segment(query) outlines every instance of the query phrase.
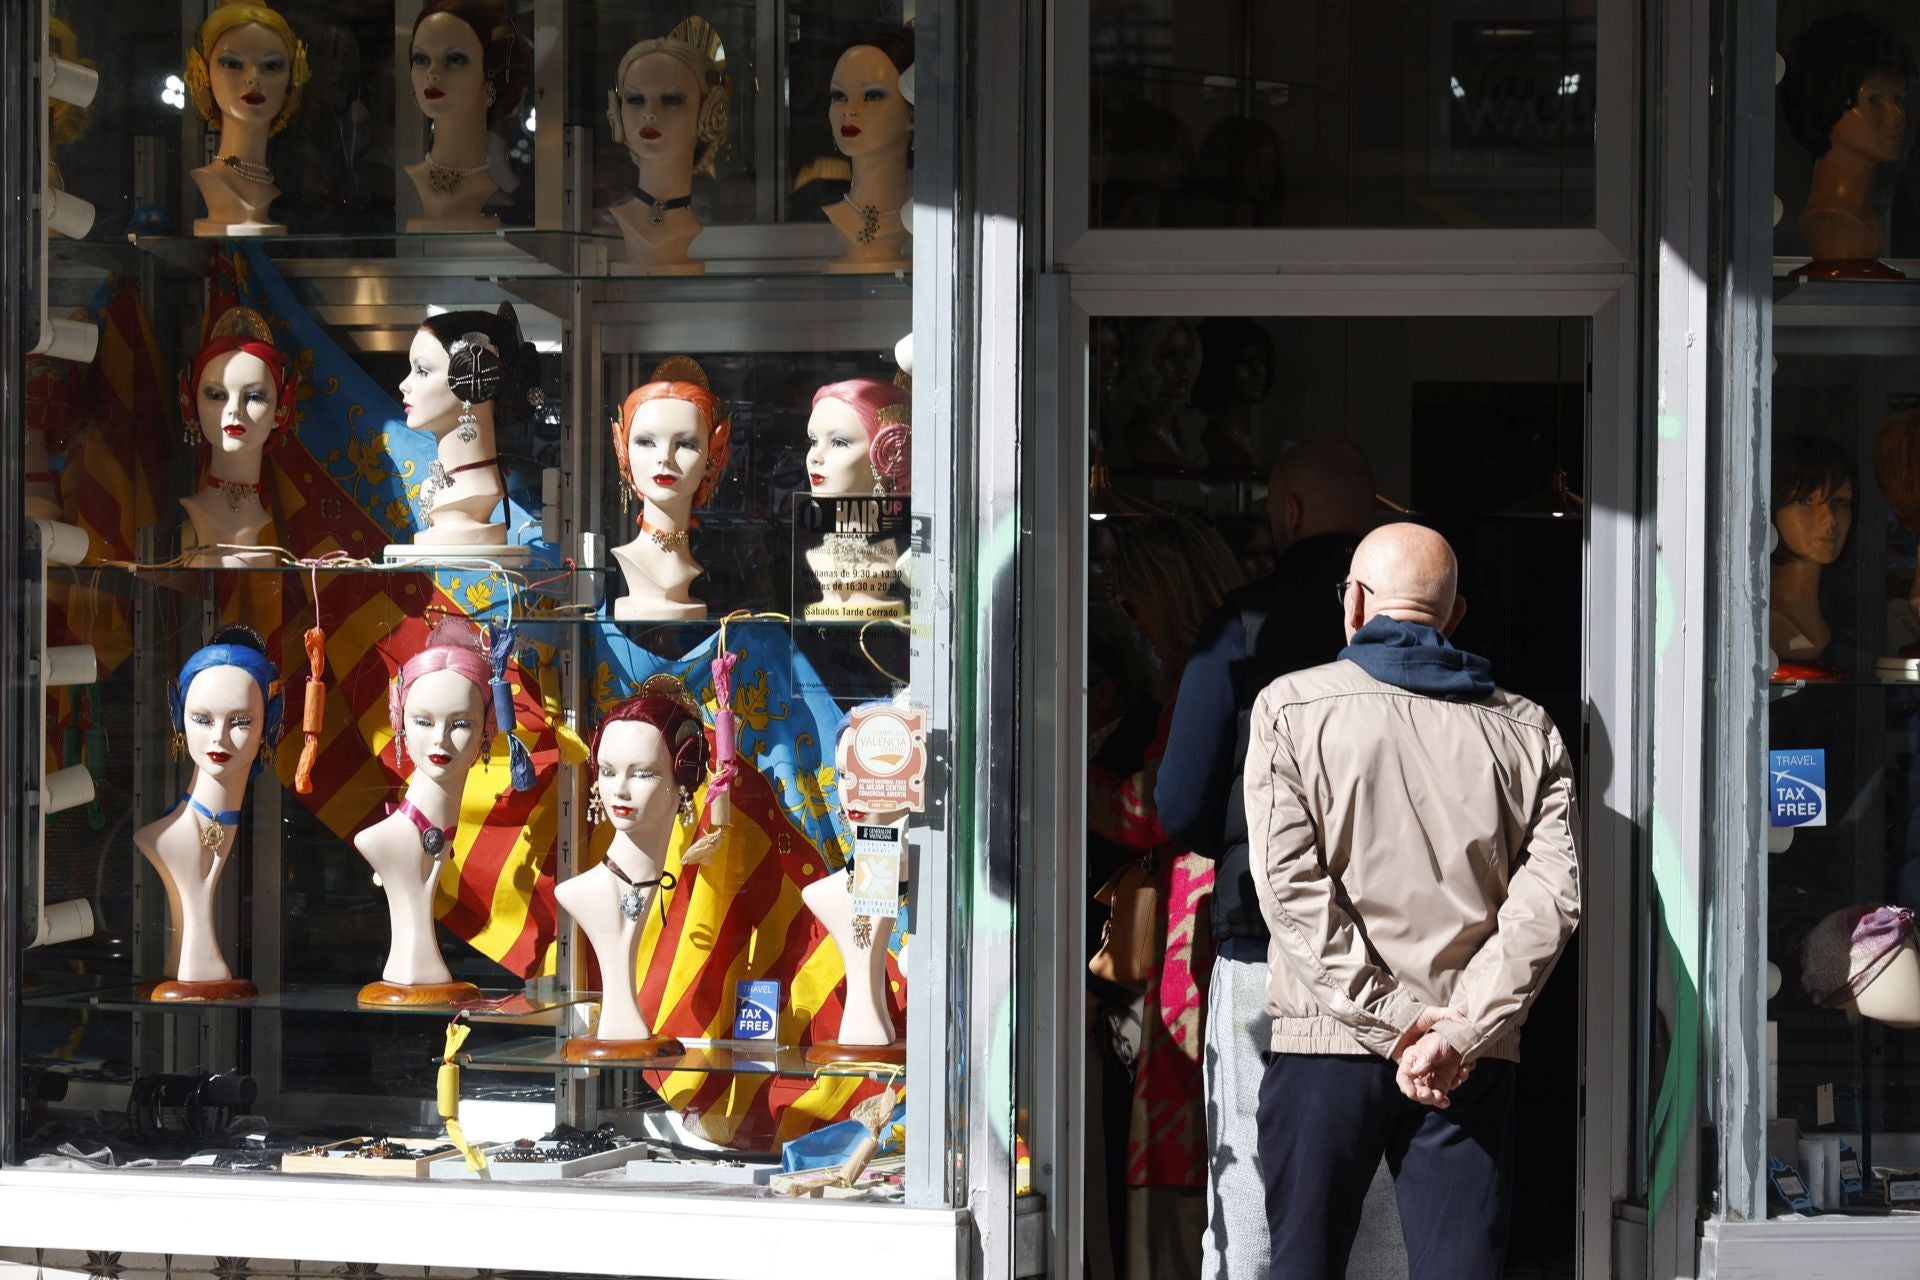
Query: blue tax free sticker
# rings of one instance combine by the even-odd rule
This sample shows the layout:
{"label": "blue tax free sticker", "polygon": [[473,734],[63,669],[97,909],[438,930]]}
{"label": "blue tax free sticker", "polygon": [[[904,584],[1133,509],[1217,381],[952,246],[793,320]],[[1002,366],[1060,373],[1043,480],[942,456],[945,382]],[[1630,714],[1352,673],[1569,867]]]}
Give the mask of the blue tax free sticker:
{"label": "blue tax free sticker", "polygon": [[780,1003],[780,983],[776,980],[741,980],[737,985],[736,1018],[733,1035],[735,1040],[776,1040],[778,1029],[778,1011]]}
{"label": "blue tax free sticker", "polygon": [[1824,749],[1770,750],[1769,761],[1771,801],[1771,825],[1776,827],[1827,826],[1827,787]]}

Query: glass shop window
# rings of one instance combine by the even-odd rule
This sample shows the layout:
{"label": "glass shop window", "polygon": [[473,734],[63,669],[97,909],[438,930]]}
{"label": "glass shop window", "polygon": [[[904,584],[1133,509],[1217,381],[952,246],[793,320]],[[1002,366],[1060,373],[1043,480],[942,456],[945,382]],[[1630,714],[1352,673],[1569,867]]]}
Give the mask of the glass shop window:
{"label": "glass shop window", "polygon": [[1091,227],[1579,227],[1594,219],[1596,77],[1595,4],[1561,0],[1497,6],[1440,3],[1368,9],[1337,3],[1176,6],[1168,0],[1091,0]]}
{"label": "glass shop window", "polygon": [[1909,1171],[1920,1159],[1920,1057],[1907,1030],[1920,1024],[1920,960],[1912,920],[1920,901],[1916,732],[1920,721],[1920,569],[1920,378],[1915,372],[1916,271],[1910,94],[1920,81],[1920,21],[1901,5],[1781,4],[1777,24],[1771,441],[1766,775],[1768,806],[1766,868],[1768,1212],[1884,1211],[1910,1193]]}

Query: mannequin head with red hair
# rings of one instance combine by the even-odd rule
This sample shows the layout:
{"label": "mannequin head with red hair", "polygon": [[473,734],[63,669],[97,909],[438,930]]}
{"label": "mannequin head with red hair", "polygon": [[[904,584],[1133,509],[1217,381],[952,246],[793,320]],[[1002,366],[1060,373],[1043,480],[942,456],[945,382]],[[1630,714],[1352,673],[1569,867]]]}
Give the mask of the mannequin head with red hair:
{"label": "mannequin head with red hair", "polygon": [[811,491],[815,497],[848,497],[907,492],[911,487],[910,392],[906,387],[871,377],[858,377],[824,385],[816,391],[807,428],[807,464]]}
{"label": "mannequin head with red hair", "polygon": [[731,423],[725,408],[709,388],[704,371],[690,357],[674,356],[659,365],[650,381],[634,389],[622,403],[619,419],[612,424],[614,452],[624,483],[645,502],[666,510],[688,511],[708,505],[729,458]]}
{"label": "mannequin head with red hair", "polygon": [[275,345],[266,320],[246,307],[232,307],[220,315],[209,336],[180,376],[178,394],[186,437],[218,453],[233,454],[261,449],[286,437],[297,411],[297,370]]}
{"label": "mannequin head with red hair", "polygon": [[665,819],[676,811],[691,823],[691,797],[704,779],[708,762],[708,743],[699,707],[680,680],[666,674],[649,678],[638,692],[611,707],[595,730],[590,744],[589,773],[600,807],[617,830],[627,834],[660,832]]}

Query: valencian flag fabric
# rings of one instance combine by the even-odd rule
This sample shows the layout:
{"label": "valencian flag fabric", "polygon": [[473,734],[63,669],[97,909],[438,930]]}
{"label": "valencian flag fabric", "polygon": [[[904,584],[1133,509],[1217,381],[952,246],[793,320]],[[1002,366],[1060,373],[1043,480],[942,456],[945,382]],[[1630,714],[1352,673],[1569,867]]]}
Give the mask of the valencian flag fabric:
{"label": "valencian flag fabric", "polygon": [[[832,738],[843,714],[783,625],[760,622],[728,626],[727,648],[738,657],[732,680],[739,770],[731,789],[732,817],[721,852],[695,869],[682,866],[680,854],[695,832],[678,831],[665,866],[678,880],[661,910],[649,912],[637,964],[640,1009],[655,1032],[682,1037],[729,1038],[739,981],[770,978],[781,982],[780,1043],[803,1044],[834,1039],[844,1003],[841,955],[800,899],[802,886],[844,870],[849,839],[837,801]],[[880,1086],[852,1076],[784,1080],[768,1075],[678,1072],[649,1074],[650,1083],[701,1135],[719,1143],[756,1150],[783,1143],[839,1117]],[[675,660],[638,646],[617,627],[597,628],[591,693],[595,718],[657,672],[673,674],[702,702],[711,731],[715,701],[710,665],[720,647],[715,633]],[[904,1030],[905,990],[896,935],[888,962],[889,1003],[898,1033]],[[597,861],[612,837],[607,830],[594,832],[590,854]]]}

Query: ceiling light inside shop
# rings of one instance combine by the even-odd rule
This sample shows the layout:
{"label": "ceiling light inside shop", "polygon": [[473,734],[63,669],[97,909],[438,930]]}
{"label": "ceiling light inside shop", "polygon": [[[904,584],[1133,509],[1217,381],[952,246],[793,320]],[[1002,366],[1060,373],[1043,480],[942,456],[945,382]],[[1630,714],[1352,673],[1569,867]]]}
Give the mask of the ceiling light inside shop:
{"label": "ceiling light inside shop", "polygon": [[160,97],[162,102],[176,110],[184,110],[186,99],[184,80],[177,75],[169,75],[165,79]]}
{"label": "ceiling light inside shop", "polygon": [[1562,76],[1559,90],[1560,96],[1573,96],[1579,92],[1581,81],[1580,73],[1570,73]]}
{"label": "ceiling light inside shop", "polygon": [[1466,97],[1466,91],[1464,87],[1457,77],[1450,77],[1450,87],[1452,95],[1457,99]]}
{"label": "ceiling light inside shop", "polygon": [[524,131],[529,134],[533,134],[536,128],[537,108],[530,108],[523,125]]}

